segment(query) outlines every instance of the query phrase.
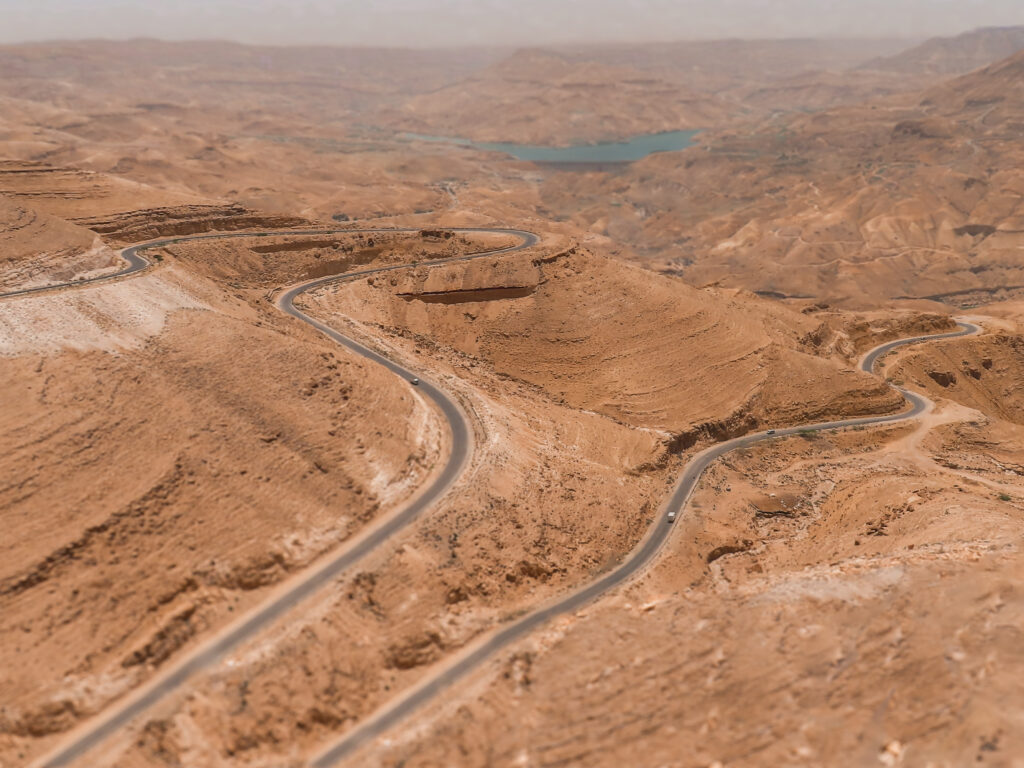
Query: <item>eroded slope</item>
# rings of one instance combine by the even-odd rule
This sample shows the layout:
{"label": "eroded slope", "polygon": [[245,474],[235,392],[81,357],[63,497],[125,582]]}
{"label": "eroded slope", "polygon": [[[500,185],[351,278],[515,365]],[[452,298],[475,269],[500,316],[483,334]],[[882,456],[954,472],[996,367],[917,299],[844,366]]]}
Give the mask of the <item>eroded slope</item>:
{"label": "eroded slope", "polygon": [[655,264],[693,283],[739,286],[777,297],[813,298],[872,308],[890,299],[932,297],[955,299],[960,293],[1017,290],[1024,282],[1018,256],[1021,245],[1021,123],[1022,53],[1012,58],[916,95],[764,123],[754,130],[721,132],[705,137],[702,149],[651,156],[620,175],[560,174],[547,181],[541,195],[544,207],[616,242],[628,243]]}
{"label": "eroded slope", "polygon": [[753,424],[899,407],[898,399],[872,378],[860,376],[814,354],[801,340],[819,325],[816,320],[751,296],[728,291],[704,291],[573,248],[554,259],[540,261],[524,256],[382,278],[344,288],[347,314],[362,321],[414,334],[415,338],[448,345],[493,367],[496,372],[533,384],[557,400],[635,426],[666,430],[692,441],[695,430],[708,429],[724,433],[748,428]]}
{"label": "eroded slope", "polygon": [[[390,743],[354,756],[352,765],[650,765],[681,764],[746,766],[860,764],[903,765],[1010,765],[1022,747],[1016,724],[1021,716],[1021,572],[1022,492],[1018,474],[1023,435],[1018,425],[946,399],[919,424],[795,437],[736,453],[709,470],[666,556],[637,586],[510,649],[452,697],[412,720]],[[923,357],[967,354],[962,345],[991,343],[980,339],[930,347],[907,360]],[[1003,354],[990,370],[1010,364]]]}
{"label": "eroded slope", "polygon": [[[802,349],[799,336],[818,321],[749,296],[695,291],[671,280],[595,257],[563,241],[533,252],[428,269],[424,265],[323,289],[304,301],[305,311],[368,339],[420,368],[459,394],[477,427],[477,450],[471,470],[440,508],[328,590],[308,609],[232,654],[225,667],[198,678],[182,696],[166,702],[133,730],[132,742],[108,754],[119,765],[140,766],[164,759],[215,765],[296,761],[426,674],[485,631],[553,595],[594,578],[626,555],[654,518],[689,445],[769,419],[794,418],[837,408],[849,413],[900,406],[877,382]],[[791,374],[782,385],[770,384],[772,365],[784,365]],[[799,399],[775,387],[802,389]]]}
{"label": "eroded slope", "polygon": [[95,233],[43,213],[22,202],[16,202],[10,198],[0,197],[0,292],[63,282],[116,270],[119,260],[116,255]]}
{"label": "eroded slope", "polygon": [[[5,391],[2,501],[6,531],[0,598],[7,621],[0,640],[6,660],[0,734],[4,759],[19,765],[63,732],[141,682],[169,660],[263,597],[266,590],[415,493],[445,450],[445,433],[435,413],[407,385],[280,314],[265,298],[266,289],[217,276],[218,249],[202,245],[196,255],[205,269],[166,250],[153,269],[125,281],[57,293],[5,300],[0,307],[0,350]],[[325,254],[306,253],[309,269]]]}

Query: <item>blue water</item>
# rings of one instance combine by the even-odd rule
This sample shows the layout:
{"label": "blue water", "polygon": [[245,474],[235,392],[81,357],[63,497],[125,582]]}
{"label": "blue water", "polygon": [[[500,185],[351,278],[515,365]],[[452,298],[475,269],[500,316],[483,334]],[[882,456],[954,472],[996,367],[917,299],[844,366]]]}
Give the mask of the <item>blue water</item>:
{"label": "blue water", "polygon": [[508,143],[476,142],[464,139],[413,134],[405,134],[408,138],[425,141],[438,141],[473,147],[484,150],[500,152],[511,155],[521,160],[539,163],[567,164],[576,163],[627,163],[636,161],[654,153],[681,150],[693,145],[693,139],[699,131],[675,131],[635,136],[626,141],[573,146],[560,148]]}

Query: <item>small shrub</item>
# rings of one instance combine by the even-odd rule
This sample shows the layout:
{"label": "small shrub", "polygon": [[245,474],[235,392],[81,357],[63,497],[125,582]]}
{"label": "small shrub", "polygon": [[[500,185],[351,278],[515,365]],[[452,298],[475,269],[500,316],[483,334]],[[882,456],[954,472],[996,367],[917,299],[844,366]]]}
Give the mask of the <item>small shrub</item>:
{"label": "small shrub", "polygon": [[1000,500],[1004,502],[1008,502],[1012,500],[1012,498],[1009,494],[1003,493],[1002,493],[998,496],[999,500]]}

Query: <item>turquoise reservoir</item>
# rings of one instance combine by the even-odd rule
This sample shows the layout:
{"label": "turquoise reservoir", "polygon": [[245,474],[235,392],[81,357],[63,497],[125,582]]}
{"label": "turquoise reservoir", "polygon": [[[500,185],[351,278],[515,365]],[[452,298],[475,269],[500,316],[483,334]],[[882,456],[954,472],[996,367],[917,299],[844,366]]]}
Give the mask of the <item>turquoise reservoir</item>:
{"label": "turquoise reservoir", "polygon": [[501,142],[476,142],[464,139],[413,134],[405,134],[408,138],[424,141],[444,142],[473,147],[478,149],[505,153],[521,160],[538,163],[565,164],[579,163],[583,164],[630,163],[655,153],[681,150],[693,145],[693,139],[700,131],[692,130],[639,135],[624,141],[582,145],[558,148]]}

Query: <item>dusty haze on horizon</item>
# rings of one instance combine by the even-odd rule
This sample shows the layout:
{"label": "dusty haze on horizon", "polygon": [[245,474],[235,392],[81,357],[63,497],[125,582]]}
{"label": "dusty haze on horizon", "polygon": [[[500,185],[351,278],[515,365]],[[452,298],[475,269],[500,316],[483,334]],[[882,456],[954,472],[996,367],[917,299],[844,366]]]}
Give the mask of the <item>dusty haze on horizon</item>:
{"label": "dusty haze on horizon", "polygon": [[0,43],[62,39],[155,37],[169,40],[220,39],[263,44],[316,44],[421,47],[485,44],[509,45],[682,39],[812,37],[918,37],[955,34],[979,27],[1024,24],[1024,4],[1019,0],[639,0],[364,0],[180,0],[172,5],[118,0],[0,0],[6,23],[0,29]]}

